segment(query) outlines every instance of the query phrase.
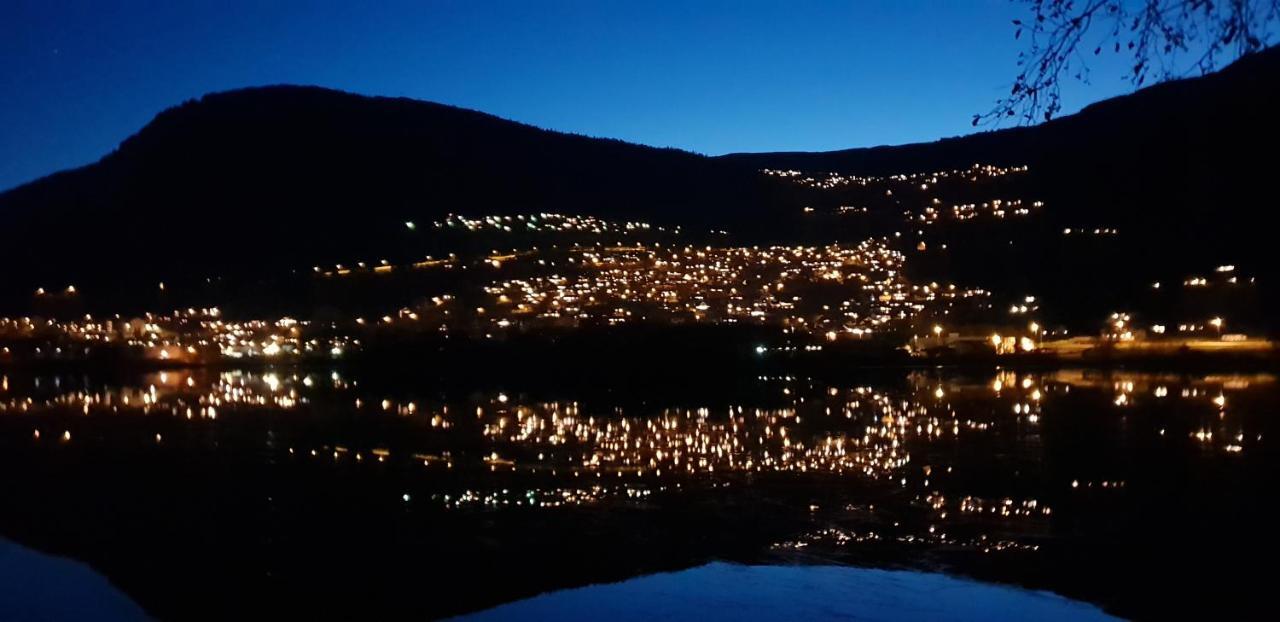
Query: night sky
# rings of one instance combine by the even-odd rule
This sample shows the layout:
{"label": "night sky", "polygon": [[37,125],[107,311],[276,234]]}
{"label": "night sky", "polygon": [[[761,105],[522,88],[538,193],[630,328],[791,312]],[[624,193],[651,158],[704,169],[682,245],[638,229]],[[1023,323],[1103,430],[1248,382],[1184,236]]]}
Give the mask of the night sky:
{"label": "night sky", "polygon": [[[189,1],[4,0],[0,15],[0,189],[99,158],[165,108],[204,93],[246,86],[283,83],[313,84],[368,94],[414,97],[471,108],[544,127],[714,154],[738,151],[821,150],[929,140],[970,132],[970,119],[1006,91],[1016,71],[1012,20],[1026,9],[1007,0],[846,2],[660,1],[628,2],[449,2],[382,0],[370,3]],[[1128,90],[1121,62],[1095,67],[1093,86],[1070,86],[1064,112]]]}

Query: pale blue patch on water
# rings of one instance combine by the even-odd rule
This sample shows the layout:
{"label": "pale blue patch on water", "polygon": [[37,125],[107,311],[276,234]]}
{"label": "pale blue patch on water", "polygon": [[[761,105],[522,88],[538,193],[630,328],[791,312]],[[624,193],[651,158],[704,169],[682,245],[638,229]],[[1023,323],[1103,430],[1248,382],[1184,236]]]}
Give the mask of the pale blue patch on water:
{"label": "pale blue patch on water", "polygon": [[836,566],[754,566],[714,563],[682,571],[650,575],[621,582],[557,591],[461,617],[469,622],[520,620],[607,620],[614,622],[666,620],[696,620],[700,622],[756,620],[958,621],[1021,620],[1116,620],[1093,605],[1075,601],[1051,593],[983,583],[942,574]]}
{"label": "pale blue patch on water", "polygon": [[125,622],[150,620],[143,610],[102,576],[83,563],[43,554],[0,538],[0,619],[10,622],[55,622],[88,621]]}

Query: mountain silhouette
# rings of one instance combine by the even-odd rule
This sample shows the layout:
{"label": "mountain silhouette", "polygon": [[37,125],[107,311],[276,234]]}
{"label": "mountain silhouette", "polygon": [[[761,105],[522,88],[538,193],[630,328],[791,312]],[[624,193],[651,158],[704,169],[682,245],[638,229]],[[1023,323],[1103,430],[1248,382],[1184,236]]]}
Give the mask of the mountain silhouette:
{"label": "mountain silhouette", "polygon": [[1219,72],[1202,77],[1167,82],[1088,106],[1079,113],[1036,126],[1012,128],[927,143],[822,152],[732,154],[722,158],[748,167],[886,174],[960,168],[976,163],[1030,166],[1036,195],[1052,202],[1054,215],[1066,222],[1105,222],[1146,239],[1213,248],[1219,246],[1256,259],[1274,234],[1266,224],[1278,201],[1272,182],[1274,154],[1280,142],[1280,47],[1243,58]]}
{"label": "mountain silhouette", "polygon": [[750,232],[758,239],[787,235],[785,219],[810,197],[760,173],[764,167],[865,174],[924,172],[983,163],[1030,166],[1029,193],[1050,201],[1054,222],[1102,222],[1134,233],[1132,261],[1149,262],[1175,255],[1183,262],[1223,260],[1268,265],[1273,231],[1267,224],[1276,203],[1272,171],[1279,127],[1280,49],[1249,56],[1213,75],[1162,84],[1087,107],[1077,114],[1033,127],[1004,129],[922,144],[816,153],[754,153],[715,157],[545,130],[482,113],[403,98],[368,97],[314,87],[271,86],[211,94],[165,111],[97,163],[52,175],[0,194],[0,213],[6,233],[0,259],[11,268],[0,282],[0,301],[26,300],[37,286],[160,278],[166,275],[236,275],[358,257],[413,255],[425,250],[404,224],[457,212],[471,215],[558,212]]}
{"label": "mountain silhouette", "polygon": [[642,215],[653,220],[698,222],[710,205],[746,210],[763,205],[753,187],[761,182],[754,171],[691,153],[544,130],[473,111],[415,100],[362,96],[314,87],[274,86],[212,94],[165,111],[97,163],[49,176],[0,195],[0,209],[10,241],[0,252],[0,259],[25,265],[17,279],[22,291],[43,282],[69,283],[102,277],[104,271],[125,275],[166,263],[165,271],[222,274],[254,266],[304,266],[321,259],[393,254],[398,245],[410,245],[403,222],[432,219],[448,213],[499,214],[551,212],[617,217]]}
{"label": "mountain silhouette", "polygon": [[[748,167],[877,175],[962,168],[977,163],[1030,167],[1022,195],[1042,200],[1048,205],[1037,231],[1021,231],[1015,239],[976,239],[971,231],[961,238],[970,246],[985,244],[987,252],[956,253],[937,277],[990,286],[1005,291],[1045,291],[1050,302],[1094,320],[1135,302],[1134,297],[1114,290],[1139,291],[1158,281],[1180,281],[1225,265],[1243,266],[1258,295],[1249,314],[1269,318],[1280,308],[1280,264],[1271,257],[1278,237],[1272,224],[1279,201],[1274,176],[1275,151],[1280,141],[1280,48],[1273,48],[1241,59],[1215,74],[1160,84],[1086,107],[1079,113],[1036,126],[1012,128],[926,143],[824,152],[732,154],[721,158]],[[1081,226],[1113,228],[1121,232],[1117,245],[1104,250],[1065,244],[1060,232]],[[1207,318],[1229,307],[1218,298],[1199,296],[1192,306]],[[1188,303],[1186,295],[1154,306]]]}

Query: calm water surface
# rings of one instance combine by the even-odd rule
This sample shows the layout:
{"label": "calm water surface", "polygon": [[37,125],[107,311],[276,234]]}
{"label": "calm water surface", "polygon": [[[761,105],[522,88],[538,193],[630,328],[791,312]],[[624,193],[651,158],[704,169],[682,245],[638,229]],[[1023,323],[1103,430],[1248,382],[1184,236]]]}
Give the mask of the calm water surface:
{"label": "calm water surface", "polygon": [[0,539],[0,587],[0,615],[7,620],[46,620],[50,621],[101,620],[109,622],[129,622],[149,620],[143,610],[101,576],[83,564],[70,560],[48,556]]}
{"label": "calm water surface", "polygon": [[0,387],[0,534],[27,547],[85,562],[157,618],[218,620],[253,612],[294,617],[437,617],[481,611],[488,617],[573,616],[587,607],[644,594],[652,616],[698,617],[726,602],[760,612],[801,612],[805,618],[1028,617],[1156,617],[1192,613],[1248,616],[1264,598],[1266,579],[1251,568],[1273,561],[1271,497],[1274,493],[1276,378],[1267,374],[1145,373],[1113,371],[837,372],[833,381],[771,374],[669,395],[617,387],[532,388],[496,379],[462,387],[402,375],[334,369],[280,369],[264,371],[174,371],[138,375],[8,374]]}
{"label": "calm water surface", "polygon": [[458,618],[476,622],[541,619],[606,619],[620,622],[650,620],[853,620],[874,621],[905,620],[956,621],[1001,619],[1068,620],[1115,620],[1096,608],[1051,594],[962,580],[939,574],[832,566],[745,566],[714,563],[689,570],[647,576],[622,582],[554,592]]}

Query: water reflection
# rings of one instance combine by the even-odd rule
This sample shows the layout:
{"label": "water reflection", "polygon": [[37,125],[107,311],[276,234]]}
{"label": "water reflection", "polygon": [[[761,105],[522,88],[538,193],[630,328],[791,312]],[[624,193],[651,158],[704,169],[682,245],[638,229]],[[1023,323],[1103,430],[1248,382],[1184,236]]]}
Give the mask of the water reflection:
{"label": "water reflection", "polygon": [[1116,620],[1088,604],[1074,602],[1052,594],[961,580],[937,574],[828,566],[743,566],[715,563],[686,571],[648,576],[615,584],[591,586],[544,595],[460,618],[471,621],[597,619],[622,621],[695,619],[704,620],[928,620],[937,621],[982,620]]}
{"label": "water reflection", "polygon": [[[921,370],[889,381],[839,383],[792,376],[761,376],[745,392],[693,404],[663,403],[661,397],[621,403],[500,389],[462,394],[340,370],[279,369],[272,371],[166,371],[124,381],[72,375],[6,376],[0,386],[0,443],[21,463],[57,465],[59,477],[79,478],[85,469],[125,456],[140,463],[132,476],[182,463],[208,479],[219,465],[235,464],[276,484],[348,485],[371,516],[404,513],[410,531],[452,513],[498,521],[499,535],[484,535],[498,560],[524,555],[502,526],[537,522],[528,512],[562,513],[579,507],[603,528],[576,545],[646,546],[641,537],[622,528],[621,511],[653,516],[702,504],[756,510],[770,516],[748,527],[725,523],[732,547],[697,546],[655,554],[658,566],[681,565],[716,556],[797,562],[928,565],[1077,593],[1130,610],[1144,611],[1142,595],[1115,596],[1085,580],[1065,579],[1043,564],[1102,564],[1135,553],[1125,547],[1183,546],[1181,525],[1215,511],[1237,513],[1263,501],[1273,454],[1267,448],[1276,396],[1275,377],[1267,374],[1192,375],[1070,370],[959,375]],[[566,571],[562,584],[593,576],[589,570]],[[285,494],[275,487],[267,496],[275,513]],[[508,596],[493,595],[465,607],[493,604]],[[1183,515],[1182,502],[1202,508]],[[164,504],[146,509],[164,515]]]}
{"label": "water reflection", "polygon": [[[371,394],[338,372],[232,372],[174,371],[152,373],[129,385],[98,384],[88,377],[40,376],[12,381],[6,375],[0,398],[0,415],[31,422],[31,441],[92,443],[73,432],[132,416],[183,418],[216,434],[218,416],[273,416],[297,410],[320,418],[340,413],[371,421],[396,420],[378,436],[361,435],[361,443],[332,429],[319,436],[290,435],[297,430],[276,427],[262,448],[306,460],[413,462],[425,469],[473,468],[549,476],[568,481],[603,481],[623,497],[664,482],[753,473],[831,474],[892,480],[924,490],[955,472],[953,463],[921,459],[933,448],[1014,434],[1023,443],[1036,443],[1045,414],[1057,400],[1067,403],[1073,390],[1108,396],[1104,409],[1118,414],[1177,401],[1180,412],[1197,414],[1154,430],[1162,438],[1178,423],[1192,427],[1181,435],[1203,448],[1238,454],[1263,443],[1263,433],[1239,410],[1229,407],[1230,395],[1272,390],[1276,379],[1268,374],[1191,376],[1073,371],[1043,373],[998,372],[992,379],[937,377],[928,373],[910,373],[903,386],[831,386],[796,377],[759,377],[763,392],[757,404],[731,402],[689,407],[586,406],[576,401],[545,401],[497,391],[456,400],[400,394]],[[1031,499],[984,499],[966,495],[951,506],[958,512],[997,512],[1007,517],[1051,514],[1051,508]],[[1072,487],[1123,487],[1123,480],[1072,480]],[[156,422],[154,435],[134,435],[160,444],[173,424]],[[929,504],[940,510],[948,506],[946,498],[929,496]],[[90,417],[64,419],[69,412]],[[406,439],[402,427],[416,433]]]}
{"label": "water reflection", "polygon": [[0,611],[7,620],[37,620],[49,622],[71,621],[92,619],[107,622],[140,622],[148,619],[142,610],[103,578],[82,564],[41,554],[0,539]]}

